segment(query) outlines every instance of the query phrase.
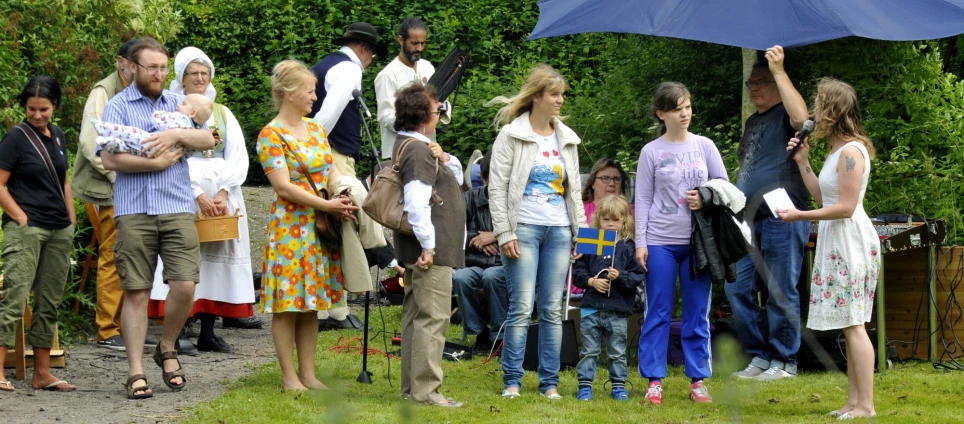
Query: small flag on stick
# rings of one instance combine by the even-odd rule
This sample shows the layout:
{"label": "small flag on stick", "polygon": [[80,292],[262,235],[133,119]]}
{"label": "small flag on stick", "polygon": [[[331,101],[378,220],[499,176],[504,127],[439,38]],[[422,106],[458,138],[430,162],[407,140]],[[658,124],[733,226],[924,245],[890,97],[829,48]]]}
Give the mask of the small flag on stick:
{"label": "small flag on stick", "polygon": [[593,228],[579,228],[577,235],[576,253],[603,256],[613,256],[617,240],[617,232],[613,230],[605,230]]}

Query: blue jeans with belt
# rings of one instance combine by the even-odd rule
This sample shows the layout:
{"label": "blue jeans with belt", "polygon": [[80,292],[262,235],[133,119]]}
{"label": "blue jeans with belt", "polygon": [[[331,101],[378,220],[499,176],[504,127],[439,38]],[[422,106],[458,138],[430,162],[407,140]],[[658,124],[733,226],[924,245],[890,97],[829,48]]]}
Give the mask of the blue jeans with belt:
{"label": "blue jeans with belt", "polygon": [[537,372],[540,381],[539,388],[541,393],[556,388],[559,380],[560,358],[562,331],[562,303],[572,244],[572,233],[569,226],[544,226],[519,223],[516,230],[520,254],[519,259],[510,259],[503,254],[502,259],[506,272],[509,297],[509,308],[507,317],[502,360],[504,388],[521,388],[521,380],[524,374],[522,365],[525,354],[527,333],[534,305],[538,304],[539,325],[538,329],[539,361]]}
{"label": "blue jeans with belt", "polygon": [[[753,221],[752,232],[756,249],[737,263],[737,282],[724,284],[726,295],[731,305],[738,337],[744,350],[753,357],[750,364],[763,369],[774,367],[782,369],[791,374],[797,374],[797,352],[800,346],[800,330],[801,326],[799,292],[797,286],[801,270],[805,246],[809,237],[810,221],[801,221],[786,223],[777,218],[767,217]],[[758,302],[758,293],[765,288],[769,295],[764,309]]]}

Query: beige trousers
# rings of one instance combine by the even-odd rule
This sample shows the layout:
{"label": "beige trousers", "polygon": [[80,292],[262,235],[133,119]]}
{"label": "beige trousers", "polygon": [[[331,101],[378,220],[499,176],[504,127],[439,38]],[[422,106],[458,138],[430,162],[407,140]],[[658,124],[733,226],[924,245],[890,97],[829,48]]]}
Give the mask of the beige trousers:
{"label": "beige trousers", "polygon": [[405,265],[406,270],[404,274],[405,287],[401,322],[402,338],[401,351],[402,359],[401,382],[401,392],[403,396],[410,396],[415,402],[441,402],[446,399],[439,392],[443,380],[442,356],[451,310],[453,268],[435,265],[426,270],[422,270],[410,263]]}

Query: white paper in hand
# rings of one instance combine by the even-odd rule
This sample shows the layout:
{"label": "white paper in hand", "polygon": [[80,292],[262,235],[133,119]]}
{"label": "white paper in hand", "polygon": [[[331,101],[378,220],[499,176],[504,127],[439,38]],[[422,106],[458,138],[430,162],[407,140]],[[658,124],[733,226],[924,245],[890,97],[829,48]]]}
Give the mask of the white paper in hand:
{"label": "white paper in hand", "polygon": [[762,195],[775,219],[778,218],[777,210],[779,209],[783,210],[796,209],[792,202],[784,188],[779,188]]}

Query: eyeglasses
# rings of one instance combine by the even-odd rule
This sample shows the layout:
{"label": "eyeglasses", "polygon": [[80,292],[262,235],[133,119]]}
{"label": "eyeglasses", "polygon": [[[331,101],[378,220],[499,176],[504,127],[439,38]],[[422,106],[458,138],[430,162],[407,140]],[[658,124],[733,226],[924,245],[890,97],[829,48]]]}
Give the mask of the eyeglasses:
{"label": "eyeglasses", "polygon": [[606,184],[620,184],[622,181],[622,177],[617,176],[613,177],[607,176],[597,176],[596,179],[597,180],[604,182]]}
{"label": "eyeglasses", "polygon": [[156,66],[146,67],[135,61],[132,61],[138,66],[142,68],[147,71],[151,75],[155,75],[159,73],[162,74],[167,74],[170,70],[168,66]]}
{"label": "eyeglasses", "polygon": [[210,73],[205,71],[194,71],[196,72],[191,72],[184,74],[187,76],[194,78],[202,77],[206,78],[210,77]]}
{"label": "eyeglasses", "polygon": [[749,80],[744,83],[745,87],[750,88],[760,87],[776,82],[773,80]]}

